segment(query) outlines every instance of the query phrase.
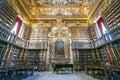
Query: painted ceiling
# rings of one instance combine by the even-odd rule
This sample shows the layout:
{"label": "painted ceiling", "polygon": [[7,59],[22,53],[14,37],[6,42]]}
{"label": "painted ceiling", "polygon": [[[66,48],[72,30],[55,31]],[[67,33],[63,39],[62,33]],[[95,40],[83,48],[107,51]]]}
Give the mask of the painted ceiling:
{"label": "painted ceiling", "polygon": [[37,20],[47,18],[47,19],[54,18],[63,18],[78,19],[88,19],[93,13],[96,9],[99,4],[100,4],[101,0],[16,0],[14,1],[18,1],[17,2],[25,12],[31,20]]}

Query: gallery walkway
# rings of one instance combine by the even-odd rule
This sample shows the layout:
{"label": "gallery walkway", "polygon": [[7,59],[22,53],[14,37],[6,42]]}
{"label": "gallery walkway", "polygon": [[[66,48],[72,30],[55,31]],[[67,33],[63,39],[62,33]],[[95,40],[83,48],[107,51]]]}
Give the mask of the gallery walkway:
{"label": "gallery walkway", "polygon": [[91,78],[93,77],[88,76],[83,72],[73,72],[73,73],[66,71],[68,72],[61,72],[58,74],[54,74],[51,72],[35,72],[33,76],[28,77],[28,78],[22,80],[98,80],[96,79]]}

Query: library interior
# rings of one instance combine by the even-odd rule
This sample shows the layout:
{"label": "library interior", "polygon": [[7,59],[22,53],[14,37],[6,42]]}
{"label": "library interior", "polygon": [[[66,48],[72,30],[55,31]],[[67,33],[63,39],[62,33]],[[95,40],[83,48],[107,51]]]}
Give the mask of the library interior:
{"label": "library interior", "polygon": [[0,80],[120,80],[120,0],[0,0]]}

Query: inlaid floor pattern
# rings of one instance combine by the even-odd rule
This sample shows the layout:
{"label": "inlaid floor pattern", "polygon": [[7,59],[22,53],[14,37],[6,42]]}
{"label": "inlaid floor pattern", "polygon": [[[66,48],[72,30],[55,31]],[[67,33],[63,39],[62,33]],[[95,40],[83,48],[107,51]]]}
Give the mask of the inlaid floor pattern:
{"label": "inlaid floor pattern", "polygon": [[22,80],[98,80],[96,79],[91,78],[93,77],[88,76],[83,72],[72,72],[74,73],[68,72],[61,72],[58,74],[54,73],[54,74],[51,72],[35,72],[33,76],[28,77],[28,78]]}

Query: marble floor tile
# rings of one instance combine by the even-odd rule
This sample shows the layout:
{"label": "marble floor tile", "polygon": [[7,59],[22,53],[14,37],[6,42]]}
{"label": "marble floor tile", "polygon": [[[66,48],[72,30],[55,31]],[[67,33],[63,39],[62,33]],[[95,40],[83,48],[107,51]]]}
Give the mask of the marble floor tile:
{"label": "marble floor tile", "polygon": [[28,78],[22,80],[98,80],[96,79],[91,78],[93,77],[88,76],[83,72],[72,72],[74,73],[68,72],[61,72],[58,74],[54,73],[53,75],[52,71],[50,72],[35,72],[33,76],[28,77]]}

